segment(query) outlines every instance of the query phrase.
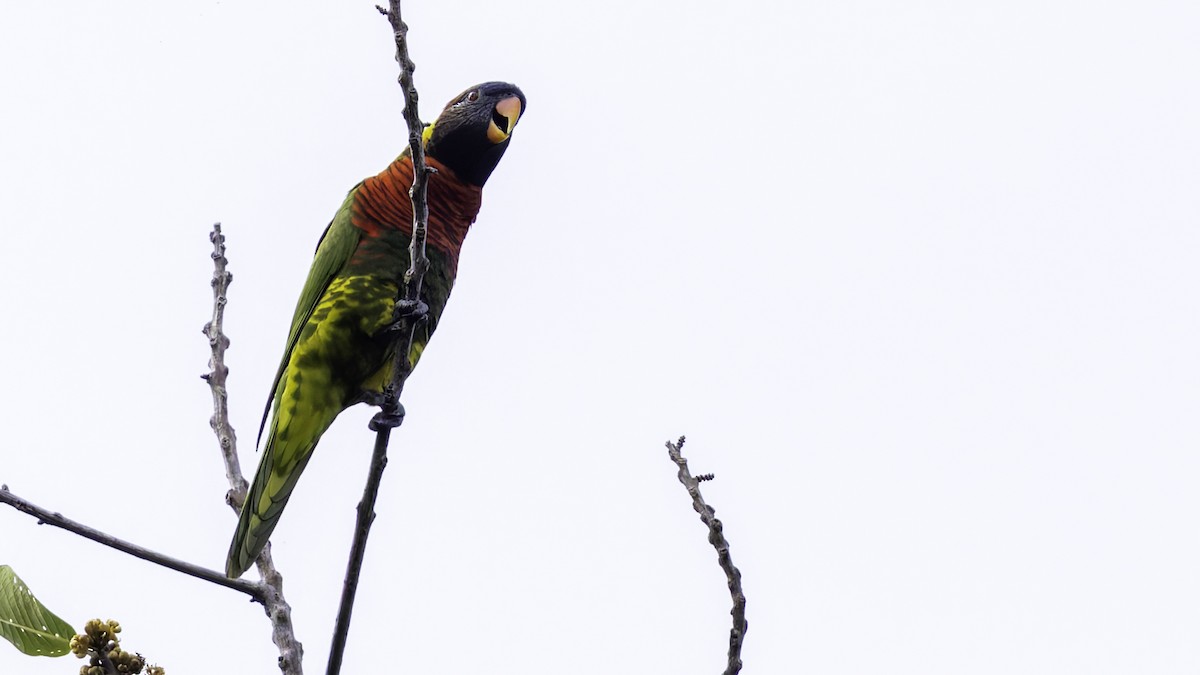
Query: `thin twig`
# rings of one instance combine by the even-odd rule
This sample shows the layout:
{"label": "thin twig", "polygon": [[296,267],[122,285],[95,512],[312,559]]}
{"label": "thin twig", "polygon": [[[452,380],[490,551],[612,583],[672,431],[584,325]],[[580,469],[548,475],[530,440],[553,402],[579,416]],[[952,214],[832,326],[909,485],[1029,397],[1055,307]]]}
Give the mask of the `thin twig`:
{"label": "thin twig", "polygon": [[[743,666],[740,655],[743,642],[748,626],[745,616],[746,599],[742,591],[740,571],[733,565],[729,550],[729,545],[723,534],[723,525],[715,516],[715,509],[705,503],[699,488],[699,480],[691,475],[687,463],[681,452],[686,438],[682,436],[674,443],[668,441],[666,445],[671,459],[679,468],[677,476],[679,480],[686,488],[693,501],[693,507],[709,530],[709,541],[717,551],[719,564],[726,575],[733,604],[731,612],[733,625],[730,635],[727,666],[724,675],[737,675]],[[705,479],[711,475],[705,474]]]}
{"label": "thin twig", "polygon": [[226,383],[228,368],[224,363],[224,356],[230,342],[223,332],[223,320],[227,299],[228,288],[232,281],[232,275],[227,269],[227,260],[225,256],[225,242],[220,223],[215,223],[209,237],[215,249],[211,255],[214,262],[214,274],[211,282],[214,298],[212,320],[204,326],[203,331],[209,341],[212,354],[209,364],[211,372],[201,376],[209,384],[213,399],[214,414],[210,420],[210,425],[217,437],[226,469],[226,474],[231,486],[231,492],[226,495],[229,503],[238,502],[238,509],[248,490],[248,483],[242,473],[236,449],[236,435],[229,421]]}
{"label": "thin twig", "polygon": [[362,498],[357,508],[355,535],[344,581],[343,592],[336,619],[334,636],[326,675],[336,675],[340,672],[357,588],[365,553],[367,535],[375,517],[374,506],[387,460],[386,453],[390,427],[383,427],[377,435],[367,481]]}
{"label": "thin twig", "polygon": [[[373,509],[387,461],[387,451],[391,430],[403,420],[404,411],[399,400],[411,368],[409,360],[415,329],[420,319],[405,315],[403,327],[398,333],[397,347],[390,382],[385,388],[380,412],[372,420],[371,427],[377,434],[364,495],[357,508],[355,531],[332,641],[326,675],[338,675],[341,668],[369,531],[375,517]],[[401,71],[398,79],[403,92],[405,104],[403,114],[407,125],[410,154],[413,167],[413,182],[409,193],[413,206],[412,239],[410,243],[410,266],[404,277],[404,300],[414,307],[418,304],[424,275],[429,265],[426,252],[428,214],[427,191],[428,175],[432,170],[426,166],[422,135],[424,128],[419,116],[417,91],[413,82],[415,66],[408,54],[407,37],[408,26],[402,20],[399,0],[389,0],[389,8],[375,7],[388,19],[393,31],[397,60]]]}
{"label": "thin twig", "polygon": [[38,519],[38,524],[48,524],[68,531],[101,544],[139,558],[183,573],[188,575],[244,593],[255,599],[260,599],[261,592],[257,584],[248,581],[229,579],[222,573],[171,557],[115,537],[67,518],[56,512],[51,512],[24,499],[9,491],[6,486],[0,486],[0,501]]}
{"label": "thin twig", "polygon": [[[225,498],[237,515],[247,495],[248,483],[242,473],[237,453],[235,432],[229,422],[226,381],[228,369],[224,362],[225,351],[229,345],[229,340],[223,332],[223,315],[232,274],[227,270],[225,240],[219,223],[215,223],[210,238],[213,244],[214,272],[212,282],[214,301],[212,320],[203,327],[213,353],[209,363],[212,371],[202,376],[208,383],[212,391],[214,410],[210,423],[218,440],[228,479],[231,487]],[[295,637],[290,608],[283,595],[282,576],[274,566],[269,543],[255,561],[262,581],[255,584],[255,599],[261,602],[272,626],[272,640],[280,651],[279,666],[284,675],[302,675],[303,646]]]}

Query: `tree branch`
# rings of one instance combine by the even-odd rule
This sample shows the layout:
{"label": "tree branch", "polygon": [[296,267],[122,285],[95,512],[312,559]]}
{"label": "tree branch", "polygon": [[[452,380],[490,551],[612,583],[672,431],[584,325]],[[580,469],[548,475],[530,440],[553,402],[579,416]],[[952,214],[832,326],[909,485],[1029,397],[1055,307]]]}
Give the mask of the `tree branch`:
{"label": "tree branch", "polygon": [[[399,401],[406,380],[411,371],[410,355],[415,329],[423,316],[407,311],[400,319],[403,323],[398,335],[391,379],[384,389],[380,412],[373,418],[370,427],[377,434],[363,497],[357,508],[354,538],[349,559],[327,667],[327,675],[338,675],[341,667],[369,531],[375,517],[374,506],[386,464],[390,431],[403,421],[404,410]],[[405,103],[403,114],[407,125],[410,154],[413,166],[413,184],[409,192],[413,207],[412,239],[410,243],[410,266],[404,277],[403,304],[410,308],[419,308],[423,277],[428,268],[426,245],[428,216],[427,187],[428,175],[433,170],[426,166],[422,135],[424,128],[418,110],[418,93],[413,82],[415,66],[408,55],[407,36],[408,27],[402,20],[399,0],[389,0],[389,8],[375,7],[388,19],[393,31],[397,60],[401,71],[398,79],[403,91]]]}
{"label": "tree branch", "polygon": [[[218,440],[231,490],[226,495],[226,501],[237,516],[246,497],[248,484],[242,473],[237,453],[235,432],[229,422],[226,381],[228,370],[223,358],[230,341],[223,332],[223,315],[232,274],[227,270],[225,242],[220,223],[215,223],[210,238],[213,244],[214,275],[212,281],[214,303],[212,320],[203,328],[211,347],[210,372],[201,376],[209,385],[213,395],[214,413],[210,423]],[[291,618],[291,608],[283,596],[281,575],[275,568],[268,543],[255,562],[262,581],[254,585],[256,592],[253,597],[262,603],[272,625],[272,640],[280,651],[279,666],[284,675],[302,675],[303,646],[296,638]]]}
{"label": "tree branch", "polygon": [[232,281],[232,275],[227,269],[227,260],[225,256],[225,242],[220,223],[215,223],[209,237],[215,249],[211,255],[214,262],[214,273],[211,283],[214,299],[212,320],[204,326],[203,331],[209,341],[212,354],[209,364],[212,371],[201,376],[209,385],[212,394],[214,413],[209,423],[217,437],[231,489],[226,498],[227,502],[238,510],[248,490],[248,483],[242,473],[236,449],[236,435],[229,421],[226,383],[228,369],[224,362],[224,356],[230,342],[223,332],[224,309],[227,303],[228,288]]}
{"label": "tree branch", "polygon": [[343,585],[343,591],[338,610],[326,675],[338,675],[342,664],[356,592],[360,577],[369,531],[375,517],[374,506],[382,478],[383,471],[387,463],[387,449],[390,427],[378,428],[366,485],[357,509],[354,537]]}
{"label": "tree branch", "polygon": [[101,544],[139,558],[212,583],[244,593],[258,601],[261,594],[258,584],[241,580],[229,579],[222,573],[171,557],[115,537],[67,518],[56,512],[51,512],[24,499],[9,491],[7,485],[1,485],[0,490],[0,501],[38,519],[38,524],[48,524],[68,531]]}
{"label": "tree branch", "polygon": [[[222,573],[171,557],[118,538],[42,508],[10,492],[6,485],[0,485],[0,501],[37,518],[39,524],[49,524],[133,556],[218,585],[244,593],[262,604],[272,623],[274,641],[280,651],[279,665],[284,675],[301,675],[302,645],[295,639],[289,607],[282,593],[282,578],[273,565],[268,546],[256,561],[262,580],[258,583],[228,578]],[[228,370],[224,363],[224,353],[230,342],[221,330],[227,290],[233,276],[226,269],[224,238],[218,222],[209,238],[214,244],[213,257],[215,268],[212,284],[214,295],[213,319],[203,328],[212,348],[211,372],[202,376],[209,384],[213,394],[214,412],[211,423],[220,445],[231,487],[226,499],[236,514],[245,498],[248,485],[241,472],[236,451],[236,436],[228,420],[226,381]]]}
{"label": "tree branch", "polygon": [[731,612],[733,624],[730,634],[727,666],[724,675],[737,675],[743,666],[740,656],[743,640],[748,627],[745,615],[746,599],[741,588],[741,572],[733,565],[729,550],[729,545],[723,534],[723,525],[715,516],[715,509],[705,503],[699,489],[700,479],[711,480],[713,474],[706,474],[700,477],[692,477],[681,451],[686,438],[682,436],[674,443],[668,441],[666,445],[671,459],[679,468],[677,476],[679,480],[686,488],[693,501],[693,507],[709,530],[709,541],[717,551],[719,565],[725,573],[733,604]]}

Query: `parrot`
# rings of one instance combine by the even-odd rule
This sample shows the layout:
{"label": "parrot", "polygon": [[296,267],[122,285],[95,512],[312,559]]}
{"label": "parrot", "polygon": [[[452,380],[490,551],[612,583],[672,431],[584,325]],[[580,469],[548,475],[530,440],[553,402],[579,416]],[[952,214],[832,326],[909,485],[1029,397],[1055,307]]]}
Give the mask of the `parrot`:
{"label": "parrot", "polygon": [[[374,401],[390,378],[396,347],[393,333],[404,275],[409,266],[413,214],[409,193],[414,173],[409,147],[384,170],[353,187],[324,232],[295,309],[282,359],[277,371],[259,430],[260,445],[266,431],[261,460],[239,517],[226,562],[226,576],[236,579],[246,572],[264,548],[320,438],[341,411],[357,403]],[[517,86],[503,82],[488,82],[471,87],[452,99],[421,135],[427,163],[433,170],[427,182],[428,220],[426,254],[429,261],[419,299],[426,306],[425,319],[417,324],[408,361],[415,366],[436,327],[454,283],[461,246],[480,209],[482,188],[507,150],[514,128],[527,107],[525,95]]]}

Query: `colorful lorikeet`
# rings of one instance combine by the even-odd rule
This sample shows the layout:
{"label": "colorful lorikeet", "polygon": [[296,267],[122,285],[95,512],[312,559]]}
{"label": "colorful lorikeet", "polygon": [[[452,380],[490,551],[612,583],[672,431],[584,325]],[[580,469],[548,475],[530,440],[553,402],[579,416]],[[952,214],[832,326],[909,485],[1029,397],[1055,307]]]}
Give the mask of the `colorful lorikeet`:
{"label": "colorful lorikeet", "polygon": [[[390,377],[395,335],[386,329],[394,323],[394,306],[410,262],[412,164],[408,148],[382,172],[353,187],[322,237],[294,313],[285,350],[260,429],[267,431],[263,454],[229,550],[225,573],[235,579],[247,570],[265,546],[298,479],[323,433],[342,410],[365,399],[364,392],[379,392]],[[416,329],[409,360],[415,365],[435,328],[451,293],[462,243],[479,210],[482,188],[507,148],[513,130],[526,106],[526,98],[516,86],[498,81],[472,87],[453,99],[423,134],[427,163],[438,171],[428,178],[429,225],[426,248],[430,266],[424,277],[421,298],[428,307],[427,317]]]}

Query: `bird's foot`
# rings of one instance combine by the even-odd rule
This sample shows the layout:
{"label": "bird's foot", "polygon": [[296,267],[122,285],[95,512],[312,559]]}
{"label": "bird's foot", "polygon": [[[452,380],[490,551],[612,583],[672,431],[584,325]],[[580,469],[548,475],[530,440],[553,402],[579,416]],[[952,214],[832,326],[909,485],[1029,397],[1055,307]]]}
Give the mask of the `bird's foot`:
{"label": "bird's foot", "polygon": [[[388,429],[400,427],[405,417],[405,408],[396,400],[395,407],[389,410],[387,406],[381,405],[381,410],[372,419],[369,424],[369,429],[377,432],[386,428]],[[383,395],[378,395],[382,398]]]}
{"label": "bird's foot", "polygon": [[385,332],[396,332],[414,324],[426,317],[429,312],[429,305],[419,300],[411,300],[401,299],[396,302],[392,317],[392,323],[385,328]]}

